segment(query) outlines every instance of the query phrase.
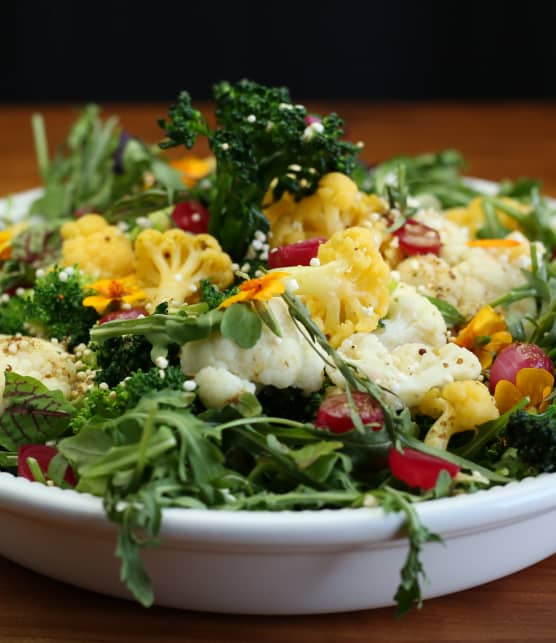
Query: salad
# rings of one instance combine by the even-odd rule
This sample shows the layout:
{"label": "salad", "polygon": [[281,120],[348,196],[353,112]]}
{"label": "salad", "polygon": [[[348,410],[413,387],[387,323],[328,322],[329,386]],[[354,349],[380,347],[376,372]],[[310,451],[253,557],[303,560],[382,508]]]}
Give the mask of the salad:
{"label": "salad", "polygon": [[[343,139],[343,120],[336,114],[313,114],[291,101],[288,90],[245,81],[215,85],[215,127],[183,91],[160,124],[162,142],[153,146],[122,131],[116,119],[102,120],[97,106],[88,106],[75,122],[64,145],[51,158],[43,119],[35,115],[33,129],[44,189],[21,221],[6,210],[0,238],[0,356],[1,366],[0,469],[43,483],[101,496],[107,517],[119,526],[116,554],[121,560],[121,579],[144,606],[154,602],[140,549],[155,546],[165,507],[275,511],[378,506],[405,514],[409,548],[395,598],[400,613],[421,602],[421,582],[426,576],[419,555],[424,543],[440,539],[417,518],[416,503],[473,491],[556,470],[556,405],[553,400],[556,323],[555,212],[534,180],[505,181],[493,190],[462,178],[463,158],[453,150],[413,157],[398,157],[369,168],[357,158],[363,146]],[[189,152],[200,137],[207,140],[211,155],[203,159]],[[187,149],[174,157],[164,151],[183,146]]]}

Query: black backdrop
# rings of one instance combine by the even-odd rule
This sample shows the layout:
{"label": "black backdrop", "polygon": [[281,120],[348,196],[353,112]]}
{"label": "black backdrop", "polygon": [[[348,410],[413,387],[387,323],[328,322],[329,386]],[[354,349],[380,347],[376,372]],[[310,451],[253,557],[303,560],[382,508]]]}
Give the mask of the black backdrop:
{"label": "black backdrop", "polygon": [[343,0],[262,2],[232,1],[132,2],[128,0],[48,1],[11,0],[3,3],[0,36],[0,101],[170,100],[184,87],[199,99],[209,97],[211,84],[220,79],[235,80],[245,76],[269,84],[287,84],[296,98],[392,98],[396,99],[455,98],[556,98],[556,2],[448,1],[389,0],[361,2]]}

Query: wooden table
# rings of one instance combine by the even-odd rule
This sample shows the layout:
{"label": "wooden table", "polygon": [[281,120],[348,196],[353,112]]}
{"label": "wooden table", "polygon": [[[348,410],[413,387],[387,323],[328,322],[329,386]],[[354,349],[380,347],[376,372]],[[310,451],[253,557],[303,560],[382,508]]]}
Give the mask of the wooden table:
{"label": "wooden table", "polygon": [[[298,617],[242,617],[175,611],[161,608],[143,609],[138,605],[97,595],[63,585],[36,575],[0,557],[0,643],[53,642],[61,643],[127,641],[287,642],[392,641],[556,641],[556,555],[528,569],[470,591],[428,601],[421,612],[414,612],[397,622],[392,608],[345,614]],[[526,175],[542,178],[547,192],[556,195],[556,105],[544,104],[383,104],[353,103],[332,106],[347,120],[350,139],[366,141],[363,158],[370,162],[401,153],[413,154],[448,147],[460,149],[469,161],[469,174],[495,180]],[[29,123],[31,107],[0,107],[0,195],[37,186],[39,181],[34,162]],[[165,114],[164,105],[109,105],[105,114],[118,113],[126,130],[153,142],[160,137],[155,118]],[[50,106],[38,109],[44,113],[53,145],[61,141],[74,114],[71,107]],[[327,111],[327,105],[315,103],[309,106],[316,111]],[[473,565],[473,552],[469,552],[469,564]]]}

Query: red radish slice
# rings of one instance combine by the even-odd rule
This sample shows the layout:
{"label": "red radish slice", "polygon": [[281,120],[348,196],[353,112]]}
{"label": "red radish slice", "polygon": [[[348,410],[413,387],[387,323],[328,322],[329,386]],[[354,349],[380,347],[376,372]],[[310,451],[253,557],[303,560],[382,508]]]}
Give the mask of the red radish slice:
{"label": "red radish slice", "polygon": [[543,349],[534,344],[526,343],[513,343],[501,350],[495,359],[490,371],[490,377],[489,384],[491,393],[494,393],[497,383],[501,380],[507,380],[515,385],[517,372],[524,368],[537,368],[547,370],[550,374],[554,374],[554,364],[550,358]]}
{"label": "red radish slice", "polygon": [[[348,400],[346,392],[341,394],[333,395],[323,400],[318,410],[315,425],[321,428],[326,428],[334,433],[344,433],[354,428],[353,422],[351,418]],[[374,399],[366,393],[357,392],[352,392],[352,396],[363,424],[370,425],[374,425],[372,430],[378,430],[382,429],[384,418],[382,409]]]}
{"label": "red radish slice", "polygon": [[403,225],[393,233],[399,240],[399,246],[404,254],[408,255],[429,254],[438,254],[442,245],[438,231],[414,219],[408,219]]}
{"label": "red radish slice", "polygon": [[102,316],[98,321],[99,324],[117,320],[127,320],[136,319],[141,316],[147,316],[148,314],[145,308],[141,307],[135,307],[128,309],[122,309],[113,311]]}
{"label": "red radish slice", "polygon": [[408,486],[413,488],[418,487],[424,490],[428,490],[434,488],[437,482],[438,476],[442,470],[446,470],[452,478],[460,472],[460,467],[450,462],[434,456],[409,448],[404,448],[402,452],[398,451],[395,447],[391,447],[389,454],[389,464],[392,475],[399,480],[405,482]]}
{"label": "red radish slice", "polygon": [[[37,462],[44,476],[47,477],[48,468],[52,459],[57,455],[58,451],[53,447],[45,445],[31,444],[21,446],[18,451],[18,475],[32,481],[35,479],[29,467],[27,460],[29,458],[34,458]],[[63,480],[74,487],[78,483],[74,472],[72,468],[68,466]]]}
{"label": "red radish slice", "polygon": [[300,265],[310,265],[311,259],[317,257],[318,253],[318,249],[321,244],[326,242],[326,238],[322,237],[317,237],[310,239],[304,240],[291,244],[281,246],[270,251],[268,261],[269,269]]}

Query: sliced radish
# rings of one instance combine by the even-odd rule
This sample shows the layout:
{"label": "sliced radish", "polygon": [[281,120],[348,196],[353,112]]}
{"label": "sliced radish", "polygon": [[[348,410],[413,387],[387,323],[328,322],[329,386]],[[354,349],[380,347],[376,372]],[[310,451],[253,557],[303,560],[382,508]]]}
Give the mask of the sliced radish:
{"label": "sliced radish", "polygon": [[318,249],[321,244],[326,242],[326,238],[322,237],[317,237],[310,239],[304,240],[291,244],[281,246],[270,251],[268,260],[269,268],[273,269],[283,267],[301,265],[310,265],[311,260],[317,257],[318,253]]}
{"label": "sliced radish", "polygon": [[[318,410],[315,425],[321,428],[326,428],[334,433],[343,433],[355,428],[350,413],[350,408],[346,392],[327,397],[321,404]],[[382,409],[379,405],[372,397],[365,393],[356,391],[351,393],[359,414],[364,425],[372,425],[372,430],[378,430],[382,429],[384,418]]]}

